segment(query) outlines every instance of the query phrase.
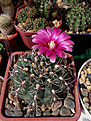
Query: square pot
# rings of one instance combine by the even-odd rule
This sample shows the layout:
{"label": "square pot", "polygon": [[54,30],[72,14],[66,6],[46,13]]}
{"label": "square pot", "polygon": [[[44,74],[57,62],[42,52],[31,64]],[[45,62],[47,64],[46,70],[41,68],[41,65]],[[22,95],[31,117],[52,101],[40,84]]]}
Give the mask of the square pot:
{"label": "square pot", "polygon": [[[21,6],[18,8],[17,8],[15,20],[15,24],[14,25],[16,29],[20,34],[25,45],[30,49],[31,49],[31,48],[35,43],[32,42],[32,37],[31,36],[38,33],[34,32],[23,32],[22,29],[21,31],[19,27],[17,27],[17,15],[20,10],[26,7],[26,5],[23,5]],[[56,4],[55,6],[59,12],[59,8]],[[60,24],[58,28],[62,27],[61,26],[61,21],[60,19]]]}
{"label": "square pot", "polygon": [[[18,32],[15,33],[15,34],[8,38],[9,43],[11,48],[12,53],[13,52],[17,50],[17,45],[16,41],[18,34]],[[0,41],[3,41],[4,43],[5,39],[0,39]]]}
{"label": "square pot", "polygon": [[12,63],[12,60],[15,55],[18,57],[20,55],[24,54],[24,52],[15,52],[11,54],[11,57],[10,57],[8,62],[6,71],[4,80],[1,94],[0,109],[0,119],[4,121],[8,121],[10,120],[17,121],[17,120],[21,121],[25,120],[23,121],[31,121],[29,120],[34,121],[56,121],[54,120],[59,121],[63,121],[61,120],[68,121],[76,121],[80,116],[81,111],[80,107],[79,96],[78,90],[78,86],[76,78],[75,64],[74,61],[73,56],[69,54],[67,54],[67,58],[71,61],[72,67],[74,68],[73,70],[75,82],[75,86],[74,87],[73,92],[75,99],[75,114],[71,117],[66,116],[68,117],[58,117],[60,116],[56,117],[40,117],[22,118],[23,117],[17,118],[12,117],[8,118],[10,117],[5,117],[4,112],[5,106],[4,108],[5,100],[5,99],[7,95],[6,96],[7,92],[6,90],[7,82],[9,74],[10,67]]}

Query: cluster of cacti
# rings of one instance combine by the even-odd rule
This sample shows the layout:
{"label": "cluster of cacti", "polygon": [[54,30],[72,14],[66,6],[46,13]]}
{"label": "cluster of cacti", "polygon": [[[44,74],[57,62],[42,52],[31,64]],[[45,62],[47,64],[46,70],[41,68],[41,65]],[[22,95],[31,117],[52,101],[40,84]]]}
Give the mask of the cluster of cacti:
{"label": "cluster of cacti", "polygon": [[38,108],[41,108],[41,106],[45,106],[47,108],[49,107],[50,111],[55,102],[62,100],[63,99],[64,99],[73,87],[74,85],[74,78],[73,69],[70,63],[70,60],[68,63],[67,58],[63,58],[57,57],[57,61],[54,64],[50,62],[50,61],[49,57],[46,57],[42,55],[39,55],[34,51],[31,52],[27,52],[20,56],[16,63],[14,65],[12,70],[11,71],[11,78],[13,82],[14,86],[14,90],[11,93],[15,95],[16,99],[18,98],[23,99],[27,102],[29,106],[32,111],[36,112]]}
{"label": "cluster of cacti", "polygon": [[1,7],[4,13],[8,15],[12,18],[13,18],[14,14],[14,7],[12,1],[13,0],[1,0]]}
{"label": "cluster of cacti", "polygon": [[[47,25],[48,27],[48,25],[46,21],[52,21],[56,19],[57,19],[57,16],[59,19],[58,15],[58,11],[54,4],[52,4],[48,1],[50,0],[46,0],[40,1],[36,0],[35,3],[36,1],[36,6],[31,6],[33,7],[28,6],[20,10],[17,15],[18,23],[20,23],[26,25],[26,22],[27,18],[32,19],[33,19],[34,23],[35,23],[33,31],[37,31],[39,29],[43,27],[44,29]],[[21,29],[22,28],[24,27],[20,27],[20,29],[22,30],[24,29]],[[32,30],[30,27],[28,30]],[[52,25],[51,27],[53,27],[53,26],[51,23],[50,25]],[[36,17],[36,21],[35,19]],[[40,23],[41,21],[41,25]],[[19,25],[18,26],[19,28]]]}
{"label": "cluster of cacti", "polygon": [[75,31],[73,32],[85,31],[88,26],[90,25],[91,21],[91,11],[86,7],[81,4],[74,4],[76,5],[72,5],[70,10],[67,14],[66,16],[67,20],[67,26],[68,26],[70,30]]}
{"label": "cluster of cacti", "polygon": [[0,17],[0,31],[5,35],[9,34],[13,29],[14,25],[13,21],[11,20],[9,16],[5,14],[1,14]]}
{"label": "cluster of cacti", "polygon": [[34,6],[32,7],[28,7],[28,6],[24,8],[19,11],[17,16],[18,22],[23,23],[21,22],[25,22],[27,18],[34,18],[39,15],[38,12],[38,11]]}

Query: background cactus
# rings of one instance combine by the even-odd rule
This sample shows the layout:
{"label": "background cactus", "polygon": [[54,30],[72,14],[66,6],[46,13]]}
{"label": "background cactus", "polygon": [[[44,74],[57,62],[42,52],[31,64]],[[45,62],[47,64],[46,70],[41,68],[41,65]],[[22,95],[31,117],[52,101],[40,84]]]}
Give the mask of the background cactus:
{"label": "background cactus", "polygon": [[9,16],[5,14],[1,14],[0,17],[0,31],[5,35],[10,34],[8,33],[12,32],[14,25],[13,21],[11,20]]}
{"label": "background cactus", "polygon": [[28,6],[24,8],[19,11],[17,16],[18,22],[23,23],[21,22],[25,22],[27,18],[34,18],[39,15],[38,12],[38,11],[34,6],[32,7],[28,7]]}
{"label": "background cactus", "polygon": [[36,18],[34,21],[33,25],[34,27],[34,31],[37,31],[42,28],[43,29],[45,29],[48,24],[45,18]]}
{"label": "background cactus", "polygon": [[12,1],[13,0],[1,0],[1,7],[4,13],[8,15],[13,19],[14,15],[14,7]]}
{"label": "background cactus", "polygon": [[29,22],[28,20],[29,24],[28,22],[28,25],[26,19],[27,20],[28,18],[33,20],[33,28],[28,29],[30,30],[29,31],[31,30],[36,32],[37,30],[41,28],[45,28],[47,26],[51,25],[52,28],[54,24],[52,24],[52,20],[53,21],[56,19],[60,20],[58,19],[60,19],[59,15],[60,16],[58,13],[58,10],[53,3],[52,5],[51,2],[48,0],[39,0],[41,1],[37,0],[33,1],[36,3],[36,6],[32,6],[32,7],[28,5],[28,6],[20,10],[19,11],[17,15],[17,17],[18,23],[22,23],[17,25],[19,26],[18,27],[25,32],[26,31],[28,30],[26,28],[28,27],[25,27],[26,23],[30,28],[32,25],[31,22]]}
{"label": "background cactus", "polygon": [[85,29],[90,26],[91,20],[91,11],[86,7],[81,4],[74,4],[76,5],[72,5],[70,10],[67,14],[66,16],[67,18],[67,25],[69,28],[71,30],[75,32],[87,30]]}
{"label": "background cactus", "polygon": [[67,58],[62,58],[58,57],[56,63],[51,63],[49,57],[46,57],[42,55],[39,56],[36,52],[32,51],[27,55],[26,53],[20,56],[20,57],[17,62],[15,61],[13,62],[16,62],[13,67],[12,71],[10,72],[11,76],[11,80],[12,80],[14,85],[14,89],[11,93],[15,95],[16,99],[18,97],[25,100],[28,104],[31,110],[32,109],[36,115],[36,110],[37,112],[39,108],[43,110],[43,106],[47,108],[51,109],[55,103],[56,102],[64,99],[65,97],[66,99],[67,94],[72,93],[71,90],[73,88],[74,84],[74,76],[72,72],[73,68],[70,65],[70,60],[69,62],[65,59]]}

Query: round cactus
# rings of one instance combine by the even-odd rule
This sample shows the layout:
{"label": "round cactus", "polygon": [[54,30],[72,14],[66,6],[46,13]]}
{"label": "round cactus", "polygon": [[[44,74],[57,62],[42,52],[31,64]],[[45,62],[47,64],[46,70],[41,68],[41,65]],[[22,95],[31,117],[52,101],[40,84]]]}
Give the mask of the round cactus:
{"label": "round cactus", "polygon": [[67,92],[69,92],[69,89],[73,88],[74,82],[74,74],[72,77],[72,66],[70,69],[70,64],[71,63],[67,62],[66,58],[63,59],[63,58],[58,57],[56,62],[55,63],[51,63],[49,57],[46,57],[42,55],[38,55],[35,51],[33,51],[26,54],[26,53],[20,56],[16,63],[15,63],[11,72],[11,78],[13,82],[14,86],[14,89],[12,93],[13,93],[16,95],[16,99],[18,95],[18,97],[25,100],[33,110],[37,110],[35,109],[45,105],[46,106],[51,108],[53,104],[57,101],[66,97],[67,96]]}
{"label": "round cactus", "polygon": [[91,11],[86,7],[80,4],[76,4],[78,5],[72,5],[70,10],[67,14],[66,16],[67,18],[67,26],[68,26],[70,30],[75,31],[73,32],[83,31],[90,25],[91,19]]}
{"label": "round cactus", "polygon": [[47,22],[45,18],[36,18],[34,21],[33,26],[34,24],[34,31],[37,31],[42,28],[43,29],[45,29],[47,25]]}
{"label": "round cactus", "polygon": [[0,31],[5,35],[9,34],[13,29],[14,25],[13,21],[11,20],[9,16],[5,14],[1,14],[0,17]]}
{"label": "round cactus", "polygon": [[31,7],[28,6],[24,8],[19,11],[17,16],[18,22],[23,23],[21,22],[25,22],[27,18],[36,18],[34,17],[38,16],[38,12],[37,8],[33,7],[35,6]]}

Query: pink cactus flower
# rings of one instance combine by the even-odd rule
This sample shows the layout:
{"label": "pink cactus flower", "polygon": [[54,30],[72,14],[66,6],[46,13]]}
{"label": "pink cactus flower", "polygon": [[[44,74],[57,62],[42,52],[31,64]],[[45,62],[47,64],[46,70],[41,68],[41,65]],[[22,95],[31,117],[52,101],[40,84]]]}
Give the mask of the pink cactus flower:
{"label": "pink cactus flower", "polygon": [[40,29],[39,32],[38,30],[36,35],[32,35],[32,42],[37,43],[37,44],[31,47],[34,49],[38,49],[39,47],[38,55],[42,54],[44,53],[45,55],[50,57],[50,61],[53,63],[55,63],[56,59],[56,55],[58,55],[60,57],[66,57],[66,52],[65,54],[64,50],[67,51],[72,52],[72,45],[74,45],[74,42],[70,40],[66,40],[71,38],[71,37],[70,35],[66,35],[66,33],[64,32],[62,32],[62,30],[55,27],[52,29],[50,27],[46,27],[46,31],[45,29]]}

